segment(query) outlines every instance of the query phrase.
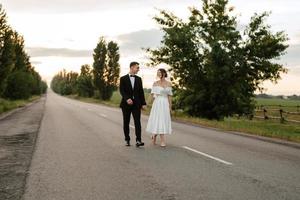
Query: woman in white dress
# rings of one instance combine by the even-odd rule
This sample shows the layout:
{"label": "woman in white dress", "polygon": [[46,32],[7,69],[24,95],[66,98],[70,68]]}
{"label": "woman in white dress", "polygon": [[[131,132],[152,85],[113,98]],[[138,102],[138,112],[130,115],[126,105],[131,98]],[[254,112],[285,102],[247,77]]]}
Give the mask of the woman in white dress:
{"label": "woman in white dress", "polygon": [[153,102],[146,129],[146,131],[152,134],[152,142],[155,146],[157,135],[161,136],[160,137],[160,146],[165,147],[166,145],[165,134],[171,134],[172,130],[171,125],[171,116],[172,98],[171,100],[172,92],[172,87],[170,82],[165,79],[167,77],[167,73],[165,69],[160,69],[157,71],[157,75],[160,80],[154,82],[151,92]]}

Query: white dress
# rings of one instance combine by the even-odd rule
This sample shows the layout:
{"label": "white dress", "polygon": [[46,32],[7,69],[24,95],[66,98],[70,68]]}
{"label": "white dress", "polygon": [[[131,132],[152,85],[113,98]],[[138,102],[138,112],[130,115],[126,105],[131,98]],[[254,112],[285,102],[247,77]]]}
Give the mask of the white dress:
{"label": "white dress", "polygon": [[147,132],[153,134],[171,134],[172,130],[171,125],[171,120],[169,104],[168,98],[169,94],[171,97],[172,93],[172,88],[170,87],[153,86],[151,92],[151,94],[153,94],[155,99],[154,99],[149,117],[146,129]]}

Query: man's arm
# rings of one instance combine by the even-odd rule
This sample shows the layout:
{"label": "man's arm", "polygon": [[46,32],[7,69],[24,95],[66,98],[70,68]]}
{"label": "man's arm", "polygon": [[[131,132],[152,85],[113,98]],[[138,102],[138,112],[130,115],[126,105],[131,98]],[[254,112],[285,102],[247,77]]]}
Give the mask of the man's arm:
{"label": "man's arm", "polygon": [[143,87],[142,79],[140,77],[141,83],[140,94],[141,98],[141,102],[143,106],[146,105],[145,97]]}
{"label": "man's arm", "polygon": [[120,93],[123,99],[125,99],[126,102],[127,100],[131,98],[126,94],[125,84],[124,81],[124,77],[121,77],[120,80],[120,89],[119,87]]}

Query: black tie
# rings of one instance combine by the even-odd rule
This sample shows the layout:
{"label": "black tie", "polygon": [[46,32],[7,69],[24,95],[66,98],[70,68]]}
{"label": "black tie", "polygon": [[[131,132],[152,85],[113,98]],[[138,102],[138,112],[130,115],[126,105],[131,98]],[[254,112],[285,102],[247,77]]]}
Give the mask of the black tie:
{"label": "black tie", "polygon": [[136,75],[130,75],[130,77],[136,77]]}

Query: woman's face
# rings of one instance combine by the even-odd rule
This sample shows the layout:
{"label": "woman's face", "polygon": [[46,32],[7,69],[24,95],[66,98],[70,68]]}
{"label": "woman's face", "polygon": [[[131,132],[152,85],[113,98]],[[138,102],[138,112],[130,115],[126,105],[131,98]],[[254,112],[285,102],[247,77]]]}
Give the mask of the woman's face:
{"label": "woman's face", "polygon": [[162,74],[160,70],[157,71],[157,76],[158,78],[162,78]]}

